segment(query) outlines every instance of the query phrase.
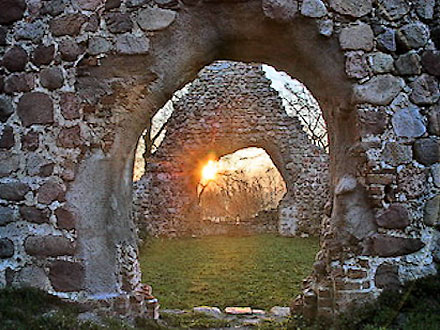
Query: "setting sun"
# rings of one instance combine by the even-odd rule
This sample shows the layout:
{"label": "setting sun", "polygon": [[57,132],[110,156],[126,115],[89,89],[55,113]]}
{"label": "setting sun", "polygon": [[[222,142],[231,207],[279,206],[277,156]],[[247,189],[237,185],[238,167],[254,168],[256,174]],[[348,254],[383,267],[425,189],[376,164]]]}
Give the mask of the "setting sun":
{"label": "setting sun", "polygon": [[206,182],[211,180],[215,179],[216,175],[218,171],[218,167],[217,162],[213,161],[214,160],[209,160],[207,164],[203,167],[202,172],[202,180]]}

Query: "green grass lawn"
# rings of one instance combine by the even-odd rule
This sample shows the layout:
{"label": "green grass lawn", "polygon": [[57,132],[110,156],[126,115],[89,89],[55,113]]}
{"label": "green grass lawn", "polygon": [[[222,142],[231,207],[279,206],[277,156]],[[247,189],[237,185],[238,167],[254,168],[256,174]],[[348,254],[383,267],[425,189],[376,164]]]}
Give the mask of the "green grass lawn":
{"label": "green grass lawn", "polygon": [[144,282],[153,286],[153,293],[159,300],[162,308],[173,308],[186,309],[202,305],[217,306],[223,308],[227,306],[250,306],[254,308],[268,309],[276,305],[288,306],[296,295],[300,293],[302,280],[311,272],[315,255],[318,250],[318,238],[287,238],[269,234],[241,237],[217,236],[213,237],[172,239],[150,239],[141,249],[140,258]]}

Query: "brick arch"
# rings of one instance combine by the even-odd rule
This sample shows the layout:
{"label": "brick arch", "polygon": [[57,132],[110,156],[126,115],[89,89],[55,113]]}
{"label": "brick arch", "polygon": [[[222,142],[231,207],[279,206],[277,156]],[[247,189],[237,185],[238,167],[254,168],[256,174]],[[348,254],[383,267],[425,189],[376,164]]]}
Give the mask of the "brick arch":
{"label": "brick arch", "polygon": [[277,92],[271,86],[271,81],[266,77],[260,65],[249,65],[233,62],[216,62],[201,71],[197,78],[187,90],[184,95],[175,105],[175,109],[167,123],[165,138],[156,152],[146,160],[146,174],[136,185],[136,221],[152,235],[171,235],[176,236],[197,234],[204,231],[196,192],[200,179],[201,165],[211,156],[218,158],[247,147],[259,147],[266,151],[281,174],[286,184],[287,192],[280,204],[279,211],[279,231],[281,235],[291,236],[305,234],[318,235],[324,207],[329,200],[328,156],[325,151],[315,146],[306,135],[298,118],[288,115]]}
{"label": "brick arch", "polygon": [[[436,272],[438,257],[437,217],[439,186],[438,108],[439,94],[439,53],[437,3],[423,2],[394,7],[392,1],[348,0],[315,1],[315,7],[308,1],[254,1],[232,2],[184,1],[165,9],[155,3],[138,5],[128,0],[115,5],[75,0],[53,4],[21,0],[2,4],[0,42],[6,46],[2,53],[2,64],[5,74],[0,103],[1,138],[0,197],[2,207],[0,285],[32,284],[59,295],[76,299],[79,295],[94,300],[118,298],[120,310],[130,311],[129,302],[140,282],[134,224],[131,219],[131,176],[135,143],[148,124],[146,119],[164,104],[176,90],[192,79],[202,67],[217,59],[268,63],[305,83],[319,101],[328,125],[330,141],[330,185],[333,196],[332,216],[324,223],[321,250],[303,296],[298,302],[309,315],[332,316],[358,302],[375,298],[384,287]],[[399,279],[397,283],[388,283],[387,278]]]}

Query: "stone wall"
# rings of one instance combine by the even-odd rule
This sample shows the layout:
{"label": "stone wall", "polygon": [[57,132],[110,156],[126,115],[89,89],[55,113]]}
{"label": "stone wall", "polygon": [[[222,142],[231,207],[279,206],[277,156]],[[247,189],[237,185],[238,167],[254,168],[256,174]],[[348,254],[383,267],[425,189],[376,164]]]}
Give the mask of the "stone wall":
{"label": "stone wall", "polygon": [[[328,126],[330,146],[330,182],[333,204],[331,215],[323,224],[321,250],[304,294],[299,301],[308,315],[332,316],[358,303],[375,298],[387,286],[396,287],[410,279],[435,273],[439,258],[438,214],[439,210],[439,62],[440,55],[439,2],[430,0],[405,1],[399,0],[208,1],[198,0],[169,1],[99,0],[2,0],[0,4],[0,52],[2,65],[0,83],[0,215],[0,286],[32,284],[65,298],[110,302],[120,299],[125,310],[140,284],[136,258],[136,232],[131,216],[133,155],[138,138],[149,124],[147,119],[163,106],[173,93],[195,77],[200,69],[218,59],[267,63],[296,77],[308,87],[319,102]],[[132,254],[120,253],[121,246]]]}
{"label": "stone wall", "polygon": [[144,177],[135,184],[135,217],[140,227],[145,227],[150,235],[191,235],[209,232],[202,217],[196,190],[200,180],[201,165],[211,156],[218,158],[246,147],[261,147],[267,151],[286,182],[287,191],[279,206],[279,232],[285,236],[318,234],[325,204],[329,201],[328,155],[312,143],[302,128],[298,118],[288,116],[277,93],[271,86],[271,81],[266,78],[260,66],[220,61],[203,69],[188,89],[186,93],[175,105],[175,109],[167,124],[165,137],[160,147],[147,161]]}

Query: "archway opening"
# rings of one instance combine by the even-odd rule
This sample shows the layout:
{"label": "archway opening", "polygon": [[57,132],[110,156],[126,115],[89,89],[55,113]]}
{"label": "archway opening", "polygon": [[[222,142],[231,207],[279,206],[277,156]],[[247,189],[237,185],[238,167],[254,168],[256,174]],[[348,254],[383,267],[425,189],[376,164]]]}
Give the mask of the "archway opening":
{"label": "archway opening", "polygon": [[[299,292],[303,279],[310,274],[318,246],[319,227],[328,197],[328,142],[325,122],[318,104],[306,87],[286,74],[265,65],[223,61],[216,61],[202,70],[196,79],[173,96],[171,100],[152,117],[138,144],[134,177],[135,185],[135,217],[140,228],[151,236],[161,236],[179,238],[174,240],[146,238],[147,245],[141,248],[140,258],[144,281],[152,285],[165,308],[188,308],[200,305],[251,305],[255,308],[268,308],[278,305],[287,306]],[[267,293],[275,287],[279,289],[278,299],[267,299]],[[164,259],[170,267],[163,268]],[[256,283],[263,286],[257,290]]]}
{"label": "archway opening", "polygon": [[265,150],[261,148],[252,147],[239,150],[231,154],[223,156],[218,159],[208,159],[202,166],[200,180],[197,187],[198,204],[201,210],[199,215],[204,223],[204,233],[210,232],[214,234],[234,234],[245,233],[278,232],[278,206],[287,190],[286,185],[282,176]]}

